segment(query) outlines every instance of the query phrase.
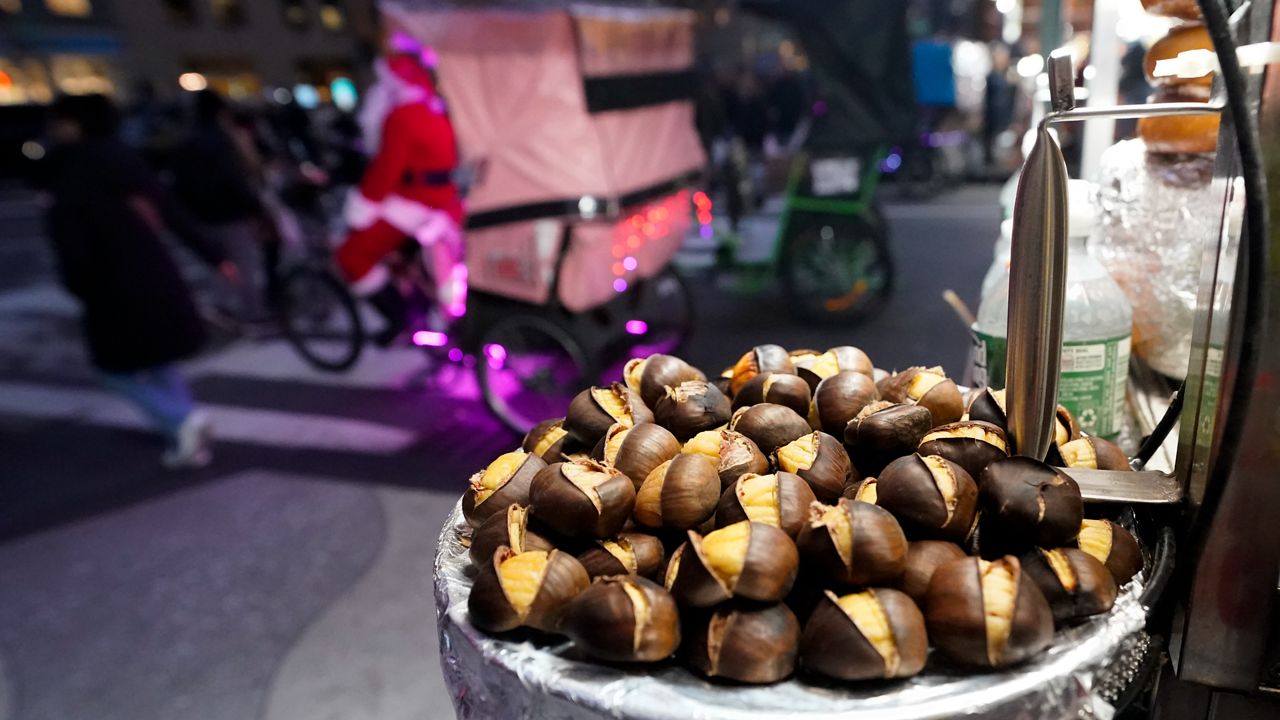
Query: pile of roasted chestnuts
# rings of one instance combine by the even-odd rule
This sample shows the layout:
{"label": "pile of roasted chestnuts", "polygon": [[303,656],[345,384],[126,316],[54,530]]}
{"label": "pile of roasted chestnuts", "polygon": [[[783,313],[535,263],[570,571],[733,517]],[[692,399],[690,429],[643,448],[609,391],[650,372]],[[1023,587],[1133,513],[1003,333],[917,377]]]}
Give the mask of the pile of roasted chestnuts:
{"label": "pile of roasted chestnuts", "polygon": [[[746,683],[772,683],[802,671],[847,681],[904,678],[922,672],[932,645],[939,663],[978,668],[1004,668],[1034,657],[1051,643],[1055,629],[1110,610],[1120,587],[1142,568],[1136,538],[1112,521],[1087,519],[1077,484],[1053,464],[1010,454],[1002,392],[980,390],[966,397],[940,367],[914,367],[892,374],[877,370],[865,353],[849,345],[820,352],[760,344],[714,379],[678,358],[659,354],[628,362],[621,383],[584,390],[570,404],[566,417],[543,422],[527,434],[520,449],[502,455],[474,475],[461,503],[476,573],[468,604],[471,624],[492,634],[523,628],[567,636],[583,656],[610,663],[650,663],[674,657],[705,676]],[[1125,470],[1124,452],[1104,439],[1084,436],[1068,411],[1060,408],[1051,463],[1062,466]]]}

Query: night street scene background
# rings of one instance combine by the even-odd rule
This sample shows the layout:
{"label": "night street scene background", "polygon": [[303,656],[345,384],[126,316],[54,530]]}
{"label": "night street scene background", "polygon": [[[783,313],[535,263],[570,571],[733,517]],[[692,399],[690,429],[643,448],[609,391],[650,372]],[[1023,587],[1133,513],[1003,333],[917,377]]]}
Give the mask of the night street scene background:
{"label": "night street scene background", "polygon": [[[879,2],[698,2],[626,5],[687,10],[689,34],[658,33],[633,67],[614,68],[585,51],[579,68],[571,41],[502,16],[563,12],[555,3],[303,0],[0,0],[0,720],[227,718],[453,718],[439,666],[431,576],[437,534],[470,478],[539,419],[562,415],[578,390],[620,380],[624,361],[656,351],[678,354],[713,378],[757,344],[794,349],[858,346],[884,371],[939,365],[960,384],[972,382],[970,327],[1009,205],[1045,41],[1087,43],[1092,3],[1053,1],[1063,26],[1041,28],[1041,2],[1002,0]],[[537,47],[507,70],[484,59],[485,47]],[[1120,94],[1145,99],[1141,65],[1125,60]],[[1080,139],[1063,131],[1068,161],[1078,163]],[[1119,39],[1140,59],[1142,27]],[[377,204],[390,193],[407,201],[402,215]]]}

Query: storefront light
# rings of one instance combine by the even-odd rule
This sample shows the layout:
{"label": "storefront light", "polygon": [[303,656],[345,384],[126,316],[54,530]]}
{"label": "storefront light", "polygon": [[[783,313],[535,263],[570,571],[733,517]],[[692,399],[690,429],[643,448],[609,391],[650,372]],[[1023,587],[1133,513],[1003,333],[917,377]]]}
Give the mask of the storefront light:
{"label": "storefront light", "polygon": [[195,92],[207,89],[208,85],[207,79],[203,74],[196,72],[187,72],[179,75],[178,82],[181,88],[190,92]]}

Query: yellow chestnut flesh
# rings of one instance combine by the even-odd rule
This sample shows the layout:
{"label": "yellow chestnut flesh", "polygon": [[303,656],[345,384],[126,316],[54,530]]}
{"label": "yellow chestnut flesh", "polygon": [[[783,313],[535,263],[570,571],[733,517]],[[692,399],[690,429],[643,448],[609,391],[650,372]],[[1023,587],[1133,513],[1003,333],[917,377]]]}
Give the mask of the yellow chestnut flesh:
{"label": "yellow chestnut flesh", "polygon": [[625,582],[620,585],[631,601],[634,611],[633,649],[639,649],[643,642],[645,630],[649,622],[651,615],[650,603],[642,590],[631,582]]}
{"label": "yellow chestnut flesh", "polygon": [[834,544],[843,562],[847,566],[852,563],[853,540],[853,527],[847,512],[839,505],[826,508],[821,517],[820,521],[828,530],[831,535]]}
{"label": "yellow chestnut flesh", "polygon": [[617,422],[627,426],[633,426],[634,422],[627,400],[622,393],[618,392],[612,387],[601,388],[593,387],[590,391],[592,397],[599,406],[611,417]]}
{"label": "yellow chestnut flesh", "polygon": [[[1060,444],[1059,451],[1066,466],[1074,468],[1097,469],[1097,455],[1093,445],[1088,439],[1082,438]],[[1060,423],[1057,428],[1061,429]]]}
{"label": "yellow chestnut flesh", "polygon": [[1047,561],[1050,568],[1058,579],[1063,588],[1069,593],[1074,592],[1079,584],[1075,573],[1071,566],[1068,558],[1060,549],[1042,550],[1043,555]]}
{"label": "yellow chestnut flesh", "polygon": [[560,441],[567,435],[567,431],[561,426],[555,426],[547,430],[538,441],[532,451],[532,453],[540,457],[544,455],[550,448]]}
{"label": "yellow chestnut flesh", "polygon": [[784,446],[778,450],[777,458],[780,469],[793,473],[810,469],[817,458],[818,446],[817,442],[818,436],[814,433],[802,437]]}
{"label": "yellow chestnut flesh", "polygon": [[908,397],[913,401],[917,401],[936,385],[946,380],[946,376],[932,370],[922,370],[915,375],[911,380],[907,390]]}
{"label": "yellow chestnut flesh", "polygon": [[588,466],[576,463],[564,463],[561,470],[565,477],[577,487],[591,500],[597,511],[603,511],[603,503],[598,491],[598,486],[611,479],[612,475],[606,472],[595,470]]}
{"label": "yellow chestnut flesh", "polygon": [[709,533],[701,540],[701,552],[707,566],[722,582],[725,587],[733,589],[744,568],[750,535],[750,522],[742,521]]}
{"label": "yellow chestnut flesh", "polygon": [[1012,631],[1012,618],[1017,587],[1014,576],[1007,563],[999,561],[992,562],[981,560],[978,562],[981,578],[982,595],[987,641],[987,651],[988,659],[992,666],[998,666]]}
{"label": "yellow chestnut flesh", "polygon": [[606,436],[603,452],[603,458],[606,464],[614,465],[619,451],[631,428],[624,425],[613,425]]}
{"label": "yellow chestnut flesh", "polygon": [[1111,526],[1104,521],[1092,520],[1084,520],[1078,538],[1079,548],[1101,562],[1105,564],[1110,554],[1113,540],[1113,534]]}
{"label": "yellow chestnut flesh", "polygon": [[599,545],[620,562],[628,573],[637,573],[637,560],[634,551],[631,547],[630,542],[623,537],[618,540],[605,540],[599,541]]}
{"label": "yellow chestnut flesh", "polygon": [[498,568],[498,577],[505,596],[522,620],[527,614],[540,588],[547,569],[549,554],[544,551],[532,551],[510,555]]}
{"label": "yellow chestnut flesh", "polygon": [[876,505],[878,496],[877,491],[877,483],[876,478],[868,478],[859,486],[853,500],[865,502]]}
{"label": "yellow chestnut flesh", "polygon": [[777,527],[781,527],[781,511],[779,505],[777,477],[773,475],[747,475],[739,482],[736,490],[740,504],[747,516],[748,520],[767,524]]}
{"label": "yellow chestnut flesh", "polygon": [[921,457],[930,470],[946,508],[946,519],[949,524],[954,514],[958,501],[957,492],[957,485],[955,477],[945,460],[938,456],[929,455]]}
{"label": "yellow chestnut flesh", "polygon": [[700,432],[683,445],[682,452],[702,454],[714,460],[719,460],[722,437],[721,429],[714,429]]}
{"label": "yellow chestnut flesh", "polygon": [[660,527],[662,523],[662,493],[665,483],[666,474],[673,462],[669,459],[651,471],[638,490],[633,515],[638,522],[649,527]]}
{"label": "yellow chestnut flesh", "polygon": [[865,591],[844,596],[837,599],[836,603],[854,624],[862,635],[885,661],[886,676],[892,676],[897,672],[900,662],[900,658],[892,629],[885,611],[874,593]]}
{"label": "yellow chestnut flesh", "polygon": [[932,440],[959,438],[975,439],[986,442],[999,448],[1007,453],[1008,446],[1004,438],[998,433],[979,425],[959,425],[942,432],[931,432],[925,435],[921,441],[921,445]]}
{"label": "yellow chestnut flesh", "polygon": [[529,455],[525,452],[518,450],[501,455],[491,463],[477,477],[472,479],[472,485],[475,491],[475,505],[479,505],[499,489],[516,471]]}

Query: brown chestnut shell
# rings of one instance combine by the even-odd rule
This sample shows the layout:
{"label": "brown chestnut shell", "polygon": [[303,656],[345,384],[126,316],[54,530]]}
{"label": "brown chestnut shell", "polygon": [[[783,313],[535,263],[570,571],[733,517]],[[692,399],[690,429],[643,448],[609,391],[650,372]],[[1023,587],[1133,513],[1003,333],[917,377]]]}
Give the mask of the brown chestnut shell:
{"label": "brown chestnut shell", "polygon": [[[964,413],[964,399],[954,381],[947,377],[941,367],[926,368],[917,366],[895,374],[878,385],[883,398],[892,402],[918,405],[930,410],[933,427],[959,421]],[[920,392],[921,375],[933,376],[936,383]]]}
{"label": "brown chestnut shell", "polygon": [[800,643],[800,663],[802,667],[836,679],[852,681],[911,677],[919,673],[925,667],[928,645],[924,617],[912,599],[903,593],[893,589],[874,588],[864,591],[873,597],[887,623],[892,650],[888,658],[863,634],[858,625],[840,605],[836,593],[827,590],[817,604],[805,625]]}
{"label": "brown chestnut shell", "polygon": [[729,399],[714,385],[707,382],[694,380],[683,382],[676,386],[666,388],[663,395],[656,401],[654,412],[657,422],[672,432],[676,438],[683,442],[703,431],[714,429],[727,423],[732,412]]}
{"label": "brown chestnut shell", "polygon": [[1118,445],[1103,438],[1092,436],[1084,436],[1058,446],[1058,452],[1066,467],[1115,471],[1132,471],[1128,457]]}
{"label": "brown chestnut shell", "polygon": [[[613,424],[620,423],[633,426],[640,423],[653,422],[654,415],[637,393],[620,382],[606,387],[592,387],[580,392],[571,402],[562,426],[574,441],[588,449],[593,448]],[[607,395],[611,396],[620,405],[620,416],[616,417],[598,399]]]}
{"label": "brown chestnut shell", "polygon": [[491,514],[472,534],[469,554],[473,564],[478,566],[491,560],[497,548],[505,545],[512,548],[516,553],[531,550],[540,550],[549,551],[555,547],[552,541],[527,528],[528,512],[526,508],[512,504],[504,512]]}
{"label": "brown chestnut shell", "polygon": [[853,467],[847,451],[839,440],[824,432],[816,431],[779,448],[773,455],[773,465],[781,471],[794,473],[809,484],[816,498],[825,503],[830,503],[839,498],[846,484],[854,478]]}
{"label": "brown chestnut shell", "polygon": [[977,506],[978,490],[974,481],[962,467],[939,456],[924,456],[913,454],[894,461],[878,476],[877,490],[877,504],[892,513],[899,521],[907,533],[915,538],[932,538],[963,542],[973,525]]}
{"label": "brown chestnut shell", "polygon": [[845,345],[831,348],[824,352],[809,351],[799,356],[793,351],[792,356],[797,375],[804,379],[812,388],[816,388],[821,381],[839,372],[848,371],[858,372],[872,379],[875,367],[868,355],[859,348]]}
{"label": "brown chestnut shell", "polygon": [[781,373],[758,374],[745,384],[733,397],[732,409],[736,410],[742,407],[766,402],[786,406],[802,416],[808,413],[811,397],[811,389],[809,384],[796,375]]}
{"label": "brown chestnut shell", "polygon": [[805,419],[787,407],[770,403],[762,403],[742,408],[733,413],[729,421],[729,429],[739,432],[751,439],[766,456],[770,456],[780,447],[814,431]]}
{"label": "brown chestnut shell", "polygon": [[563,428],[564,418],[555,418],[542,421],[536,425],[525,435],[521,446],[524,451],[537,455],[547,463],[559,462],[563,455],[578,450],[578,445],[568,435],[567,431]]}
{"label": "brown chestnut shell", "polygon": [[940,540],[918,540],[910,543],[908,548],[905,570],[899,582],[899,588],[917,602],[923,602],[927,592],[929,583],[938,567],[948,562],[966,557],[964,550],[954,543]]}
{"label": "brown chestnut shell", "polygon": [[[905,567],[907,551],[906,537],[896,519],[887,511],[877,505],[840,498],[834,507],[816,503],[811,505],[809,519],[797,538],[796,543],[807,569],[820,578],[845,585],[867,586],[892,584],[900,577]],[[843,522],[834,516],[836,512],[843,513],[851,530],[852,541],[847,553],[842,549],[844,544],[837,523]]]}
{"label": "brown chestnut shell", "polygon": [[734,484],[740,477],[748,473],[765,474],[770,470],[769,461],[753,441],[740,433],[732,430],[722,430],[717,467],[722,489]]}
{"label": "brown chestnut shell", "polygon": [[494,633],[507,631],[523,626],[551,633],[559,632],[559,624],[567,603],[590,585],[590,580],[585,570],[573,556],[553,549],[547,553],[546,567],[538,588],[526,612],[522,614],[509,600],[500,578],[500,564],[518,554],[504,546],[495,551],[492,561],[480,569],[467,600],[471,624],[484,631]]}
{"label": "brown chestnut shell", "polygon": [[808,414],[809,423],[814,429],[841,436],[850,421],[858,415],[864,407],[880,399],[875,384],[867,375],[853,371],[842,371],[824,379],[819,383],[814,391]]}
{"label": "brown chestnut shell", "polygon": [[680,453],[681,443],[665,428],[655,423],[643,423],[630,427],[620,424],[612,425],[592,452],[592,458],[612,466],[630,478],[638,491],[640,485],[653,469]]}
{"label": "brown chestnut shell", "polygon": [[[588,459],[558,463],[543,468],[533,479],[530,489],[530,508],[533,515],[554,531],[569,537],[584,537],[605,538],[619,533],[630,517],[635,506],[636,491],[632,480],[617,470]],[[584,490],[569,478],[575,472],[600,481],[590,490]]]}
{"label": "brown chestnut shell", "polygon": [[[924,612],[930,641],[945,656],[964,665],[985,668],[1007,667],[1024,661],[1038,654],[1052,642],[1054,628],[1052,614],[1043,594],[1023,571],[1017,557],[1007,556],[990,562],[970,557],[948,562],[936,569],[926,594]],[[1009,633],[1002,644],[994,648],[988,646],[986,603],[984,599],[982,576],[984,565],[1000,564],[1012,577],[1012,595],[1009,620]]]}
{"label": "brown chestnut shell", "polygon": [[984,557],[1015,551],[1022,552],[1033,546],[1058,547],[1071,545],[1079,532],[1083,518],[1083,502],[1078,485],[1069,476],[1045,463],[1029,458],[1016,456],[991,463],[984,471],[979,493],[980,521],[980,541]]}
{"label": "brown chestnut shell", "polygon": [[731,389],[731,394],[736,395],[746,383],[759,374],[766,373],[777,373],[794,374],[795,370],[789,353],[783,348],[777,345],[769,344],[756,346],[742,356],[733,366],[730,385]]}
{"label": "brown chestnut shell", "polygon": [[462,512],[465,520],[473,527],[479,527],[490,515],[503,512],[511,504],[529,506],[532,480],[548,465],[538,456],[528,452],[522,462],[503,484],[482,500],[477,502],[477,497],[480,490],[478,482],[484,471],[483,469],[472,476],[468,489],[464,492],[462,502]]}
{"label": "brown chestnut shell", "polygon": [[662,354],[654,354],[644,358],[633,358],[624,365],[623,377],[627,386],[640,395],[645,404],[656,409],[656,402],[664,396],[666,387],[677,386],[682,382],[691,380],[706,381],[706,377],[702,372],[682,359],[674,356]]}
{"label": "brown chestnut shell", "polygon": [[865,476],[877,476],[892,460],[914,453],[923,438],[933,426],[931,413],[923,407],[886,402],[870,404],[845,427],[843,437],[849,448],[850,458],[859,473]]}
{"label": "brown chestnut shell", "polygon": [[679,453],[672,459],[660,465],[651,472],[637,492],[633,517],[637,523],[650,528],[684,530],[696,528],[713,515],[720,496],[720,480],[714,463],[704,455],[693,453]]}
{"label": "brown chestnut shell", "polygon": [[1004,431],[996,425],[981,421],[968,420],[951,423],[933,428],[922,439],[917,451],[921,455],[938,455],[962,467],[976,481],[991,462],[1007,457],[1009,444]]}
{"label": "brown chestnut shell", "polygon": [[[679,612],[674,600],[664,588],[642,577],[622,576],[600,578],[570,601],[561,620],[561,631],[572,640],[575,646],[591,657],[608,662],[655,662],[672,656],[680,644],[680,629]],[[644,609],[637,608],[633,594],[643,598]]]}
{"label": "brown chestnut shell", "polygon": [[[791,590],[799,571],[799,559],[794,542],[782,530],[763,523],[749,522],[749,529],[741,571],[737,578],[724,578],[712,568],[714,563],[705,556],[703,548],[704,536],[689,530],[689,540],[674,552],[665,577],[665,584],[681,604],[693,607],[710,607],[733,597],[767,603],[781,601]],[[715,531],[724,531],[734,525]]]}
{"label": "brown chestnut shell", "polygon": [[[778,472],[772,475],[744,474],[722,493],[716,512],[716,526],[721,527],[745,520],[761,522],[778,527],[794,540],[808,519],[810,506],[816,499],[808,483],[792,473]],[[771,478],[775,486],[774,495],[776,514],[757,510],[753,514],[745,500],[743,483],[754,478]]]}
{"label": "brown chestnut shell", "polygon": [[1020,559],[1024,571],[1040,589],[1050,606],[1055,622],[1064,623],[1107,612],[1112,608],[1118,592],[1114,578],[1102,563],[1084,551],[1074,548],[1045,549],[1038,548],[1023,555]]}
{"label": "brown chestnut shell", "polygon": [[1128,582],[1143,567],[1143,557],[1137,541],[1127,529],[1110,520],[1095,520],[1087,519],[1083,521],[1080,533],[1077,539],[1080,549],[1092,555],[1106,566],[1111,573],[1117,585],[1121,586]]}
{"label": "brown chestnut shell", "polygon": [[[665,556],[665,550],[660,539],[651,535],[635,532],[623,532],[610,539],[597,540],[594,546],[576,556],[592,578],[603,576],[634,574],[650,578],[655,577],[662,566]],[[612,552],[608,543],[612,543],[614,547]]]}
{"label": "brown chestnut shell", "polygon": [[794,672],[799,647],[800,625],[793,612],[784,603],[765,606],[732,603],[722,606],[694,621],[686,634],[689,650],[686,658],[691,667],[706,676],[753,684],[767,684],[784,680]]}

